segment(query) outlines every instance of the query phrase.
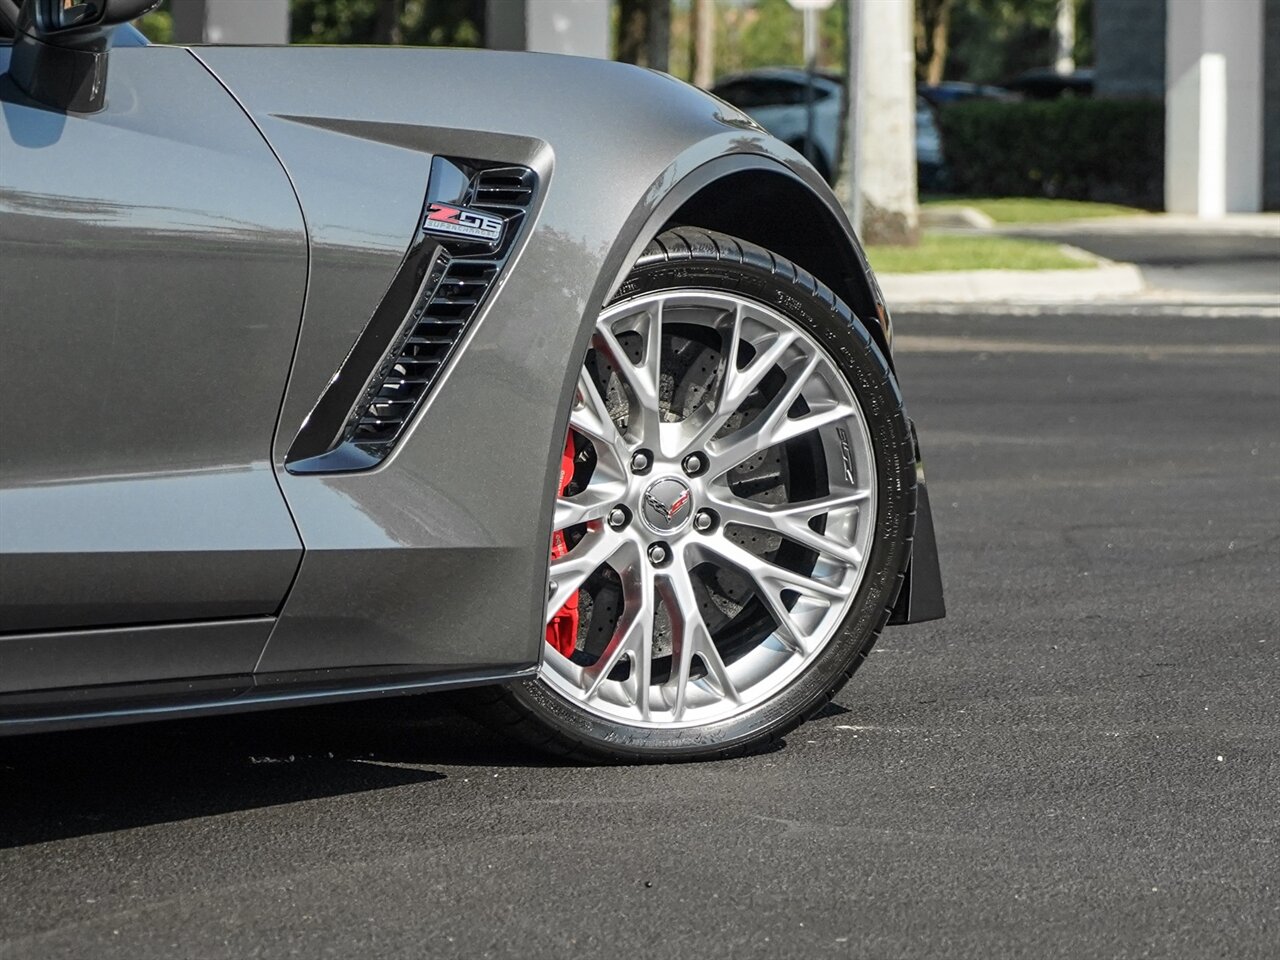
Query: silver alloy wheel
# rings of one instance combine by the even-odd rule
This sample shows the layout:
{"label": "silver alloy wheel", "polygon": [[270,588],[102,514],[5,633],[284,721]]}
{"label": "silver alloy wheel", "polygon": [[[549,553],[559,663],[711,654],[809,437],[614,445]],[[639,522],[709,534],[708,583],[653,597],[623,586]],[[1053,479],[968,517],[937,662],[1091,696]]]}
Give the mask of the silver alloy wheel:
{"label": "silver alloy wheel", "polygon": [[[798,677],[834,636],[856,596],[875,532],[876,478],[870,436],[854,393],[832,359],[808,332],[776,310],[757,302],[712,290],[651,293],[611,305],[601,314],[576,391],[569,424],[592,463],[586,484],[557,499],[554,527],[569,538],[569,551],[551,562],[546,617],[549,623],[591,578],[605,571],[620,593],[620,611],[595,659],[545,648],[540,677],[553,689],[595,715],[634,726],[687,727],[728,719],[762,703]],[[699,577],[710,566],[742,578],[769,621],[757,638],[726,653],[706,618],[713,611]],[[812,462],[797,461],[792,470],[823,479],[818,495],[767,503],[734,482],[735,472],[777,450],[795,450],[798,442],[812,452]],[[672,371],[676,336],[685,355],[690,341],[718,345],[701,349],[701,380],[677,411]],[[749,547],[762,537],[791,544],[791,563]],[[669,636],[669,651],[658,649],[659,625]]]}

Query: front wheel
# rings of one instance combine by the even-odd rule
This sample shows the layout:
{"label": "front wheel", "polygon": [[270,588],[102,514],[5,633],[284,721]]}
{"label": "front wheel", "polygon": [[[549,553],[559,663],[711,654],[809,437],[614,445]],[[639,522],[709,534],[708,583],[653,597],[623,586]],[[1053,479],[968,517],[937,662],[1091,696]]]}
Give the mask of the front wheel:
{"label": "front wheel", "polygon": [[866,657],[896,598],[910,547],[916,499],[913,450],[899,392],[885,358],[844,304],[805,271],[759,247],[719,234],[685,228],[665,232],[648,247],[615,299],[601,313],[574,391],[555,513],[547,602],[547,643],[539,676],[494,692],[490,708],[518,733],[547,749],[587,759],[632,762],[722,757],[759,749],[791,730],[827,702]]}

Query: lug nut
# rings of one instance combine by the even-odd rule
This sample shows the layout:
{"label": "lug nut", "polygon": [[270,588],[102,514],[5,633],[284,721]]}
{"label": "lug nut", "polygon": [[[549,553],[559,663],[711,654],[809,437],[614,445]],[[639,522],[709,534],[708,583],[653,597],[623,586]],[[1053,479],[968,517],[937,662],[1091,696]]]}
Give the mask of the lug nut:
{"label": "lug nut", "polygon": [[607,520],[610,527],[614,529],[620,529],[627,525],[628,519],[627,511],[622,506],[617,506],[610,511]]}
{"label": "lug nut", "polygon": [[656,565],[660,565],[666,562],[668,555],[667,549],[663,544],[655,543],[649,547],[648,556],[652,564]]}
{"label": "lug nut", "polygon": [[693,519],[693,527],[700,532],[705,532],[711,529],[714,524],[715,520],[714,516],[707,510],[699,510],[695,515]]}
{"label": "lug nut", "polygon": [[686,474],[690,476],[695,476],[699,474],[704,470],[706,465],[702,456],[696,453],[687,456],[683,461],[682,465]]}
{"label": "lug nut", "polygon": [[633,456],[631,460],[631,468],[633,472],[640,473],[647,469],[650,465],[650,459],[648,454],[644,451],[638,451]]}

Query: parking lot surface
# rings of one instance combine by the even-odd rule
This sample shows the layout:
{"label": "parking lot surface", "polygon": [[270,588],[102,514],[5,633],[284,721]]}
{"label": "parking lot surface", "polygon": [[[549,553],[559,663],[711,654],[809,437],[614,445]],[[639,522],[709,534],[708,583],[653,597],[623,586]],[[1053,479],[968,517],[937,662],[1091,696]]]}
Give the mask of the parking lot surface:
{"label": "parking lot surface", "polygon": [[888,630],[859,674],[824,712],[768,755],[704,765],[596,769],[556,764],[493,736],[434,701],[409,700],[0,740],[0,958],[345,957],[1022,957],[1276,957],[1280,942],[1280,320],[1259,316],[1021,314],[900,315],[898,366],[924,450],[951,616],[940,623]]}

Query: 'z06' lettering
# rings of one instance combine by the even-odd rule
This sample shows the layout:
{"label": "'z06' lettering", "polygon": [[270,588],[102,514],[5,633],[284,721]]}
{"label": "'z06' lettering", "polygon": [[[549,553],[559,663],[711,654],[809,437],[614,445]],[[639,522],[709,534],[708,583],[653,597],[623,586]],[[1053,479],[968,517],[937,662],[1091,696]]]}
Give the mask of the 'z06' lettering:
{"label": "'z06' lettering", "polygon": [[468,239],[496,245],[501,239],[505,221],[500,217],[463,207],[431,203],[423,222],[423,230],[428,233]]}

